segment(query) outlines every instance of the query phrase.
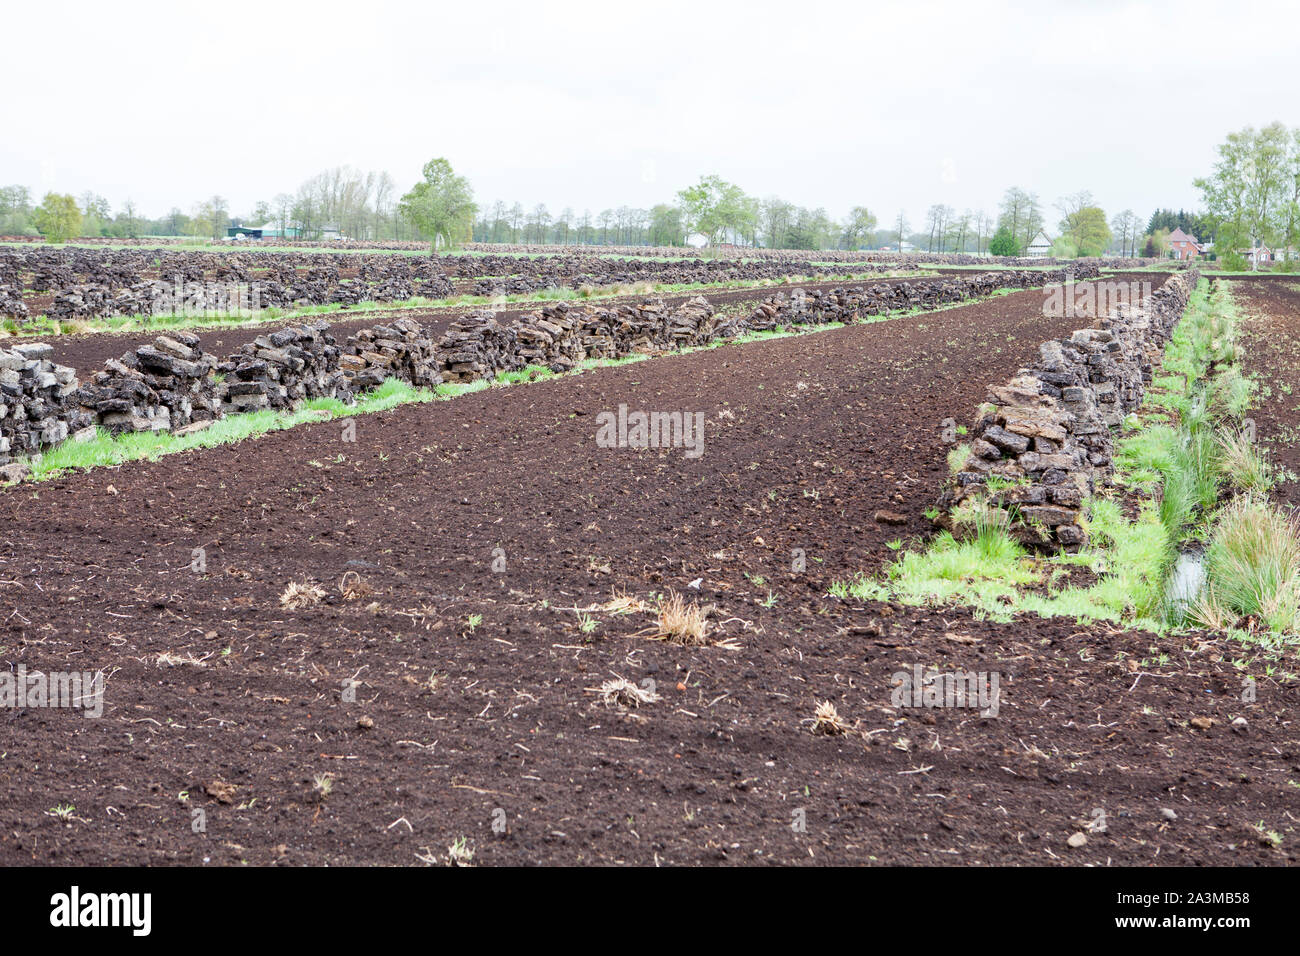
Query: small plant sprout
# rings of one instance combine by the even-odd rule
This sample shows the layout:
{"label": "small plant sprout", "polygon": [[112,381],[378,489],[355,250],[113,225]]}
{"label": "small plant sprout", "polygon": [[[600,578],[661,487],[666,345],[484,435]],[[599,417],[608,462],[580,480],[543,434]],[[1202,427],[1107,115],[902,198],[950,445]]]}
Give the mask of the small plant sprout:
{"label": "small plant sprout", "polygon": [[1258,833],[1261,843],[1274,847],[1280,846],[1283,842],[1283,838],[1281,834],[1275,830],[1269,829],[1263,821],[1260,821],[1251,827]]}
{"label": "small plant sprout", "polygon": [[327,772],[314,775],[313,780],[313,787],[314,791],[322,801],[328,798],[332,792],[335,778],[333,774]]}
{"label": "small plant sprout", "polygon": [[471,632],[475,631],[478,626],[482,624],[483,619],[481,614],[475,613],[468,616],[466,620],[466,626]]}
{"label": "small plant sprout", "polygon": [[474,851],[470,848],[466,837],[461,836],[448,847],[448,865],[459,867],[468,867],[473,865]]}
{"label": "small plant sprout", "polygon": [[949,451],[947,458],[947,463],[950,470],[953,474],[963,471],[971,455],[971,446],[968,444],[961,444]]}

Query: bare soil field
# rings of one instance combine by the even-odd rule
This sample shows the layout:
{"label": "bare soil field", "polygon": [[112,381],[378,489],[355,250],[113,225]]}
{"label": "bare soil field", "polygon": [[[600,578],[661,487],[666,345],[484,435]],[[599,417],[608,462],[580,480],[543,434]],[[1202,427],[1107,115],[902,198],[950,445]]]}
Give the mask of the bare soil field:
{"label": "bare soil field", "polygon": [[[639,362],[357,418],[354,444],[332,423],[304,426],[251,441],[7,490],[0,497],[0,657],[8,667],[108,673],[103,718],[46,708],[6,710],[0,725],[0,864],[399,864],[443,861],[460,840],[479,864],[1294,864],[1300,746],[1281,683],[1261,682],[1256,703],[1242,705],[1235,661],[1249,653],[1205,635],[1155,636],[1057,620],[978,621],[965,611],[845,602],[825,596],[831,583],[889,560],[892,543],[929,533],[924,515],[947,475],[939,422],[968,413],[1049,338],[1070,333],[1079,320],[1042,317],[1042,292],[1028,290],[942,311]],[[1003,673],[1000,714],[893,706],[894,675],[920,664]],[[703,412],[704,454],[597,446],[597,416],[619,408]],[[655,639],[654,617],[627,603],[675,591],[710,608],[706,643],[688,647]],[[814,734],[814,710],[832,700],[848,733]],[[601,685],[621,676],[655,699],[606,701]],[[1260,822],[1284,836],[1279,847],[1261,837]],[[290,583],[319,590],[293,601]]]}
{"label": "bare soil field", "polygon": [[1246,313],[1248,363],[1259,376],[1258,407],[1252,411],[1259,434],[1277,467],[1285,470],[1274,489],[1275,496],[1294,507],[1300,507],[1300,277],[1269,276],[1231,280],[1234,297]]}

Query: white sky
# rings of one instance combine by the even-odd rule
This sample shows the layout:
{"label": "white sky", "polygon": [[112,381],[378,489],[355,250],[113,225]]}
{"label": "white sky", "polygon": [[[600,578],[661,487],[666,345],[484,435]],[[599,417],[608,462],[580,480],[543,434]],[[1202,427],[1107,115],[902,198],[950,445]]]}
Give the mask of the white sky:
{"label": "white sky", "polygon": [[389,170],[404,191],[429,157],[444,155],[472,181],[480,204],[500,199],[578,211],[663,202],[701,174],[715,172],[759,196],[773,195],[841,217],[852,205],[867,204],[887,226],[902,206],[916,229],[932,202],[992,212],[1007,185],[1037,191],[1054,226],[1056,198],[1086,187],[1110,214],[1129,206],[1145,218],[1156,206],[1195,207],[1194,177],[1210,171],[1216,145],[1229,130],[1275,120],[1298,126],[1295,71],[1300,13],[1283,5],[1253,8],[1225,3],[1035,2],[780,3],[652,0],[639,3],[366,2],[60,3],[7,4],[0,64],[9,90],[0,100],[0,184],[23,183],[35,191],[100,192],[117,209],[128,196],[151,217],[220,193],[238,216],[329,166]]}

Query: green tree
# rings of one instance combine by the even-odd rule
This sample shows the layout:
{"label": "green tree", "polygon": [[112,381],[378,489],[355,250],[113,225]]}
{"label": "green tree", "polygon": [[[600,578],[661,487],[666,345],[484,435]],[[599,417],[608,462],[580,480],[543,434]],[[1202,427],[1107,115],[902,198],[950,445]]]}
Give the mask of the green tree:
{"label": "green tree", "polygon": [[33,229],[29,190],[25,186],[14,185],[0,188],[0,235],[19,235],[31,233]]}
{"label": "green tree", "polygon": [[1006,192],[1000,207],[998,227],[1007,226],[1016,244],[1018,255],[1020,249],[1027,248],[1029,244],[1044,225],[1044,221],[1037,195],[1017,187],[1011,187]]}
{"label": "green tree", "polygon": [[[1169,238],[1172,230],[1163,227],[1157,229],[1150,234],[1149,238],[1153,248],[1155,257],[1167,257],[1171,249]],[[1241,265],[1244,269],[1244,258]]]}
{"label": "green tree", "polygon": [[894,231],[896,236],[897,250],[901,255],[906,239],[906,234],[910,227],[904,211],[900,210],[894,225]]}
{"label": "green tree", "polygon": [[786,235],[785,248],[805,250],[819,250],[833,244],[838,229],[824,208],[810,210],[798,206],[794,211],[794,218]]}
{"label": "green tree", "polygon": [[1300,241],[1300,127],[1292,130],[1288,142],[1283,173],[1282,202],[1279,209],[1278,220],[1278,231],[1283,241],[1287,263],[1292,261],[1295,248]]}
{"label": "green tree", "polygon": [[851,211],[844,225],[843,234],[844,242],[847,248],[855,250],[861,248],[863,243],[869,240],[878,222],[876,215],[870,212],[868,208],[863,206],[854,206]]}
{"label": "green tree", "polygon": [[454,173],[450,163],[445,158],[436,158],[425,164],[422,171],[423,179],[401,198],[399,205],[400,214],[431,240],[431,250],[436,251],[440,238],[448,248],[455,248],[471,227],[477,207],[468,180]]}
{"label": "green tree", "polygon": [[111,208],[107,200],[95,193],[88,191],[81,195],[81,206],[82,218],[80,235],[91,236],[97,236],[105,234],[106,227],[112,219]]}
{"label": "green tree", "polygon": [[989,244],[989,254],[996,256],[1015,256],[1020,254],[1020,243],[1014,235],[1011,224],[1003,222],[995,232]]}
{"label": "green tree", "polygon": [[1055,258],[1062,259],[1073,259],[1079,257],[1079,249],[1069,237],[1062,236],[1055,239],[1049,251],[1049,255]]}
{"label": "green tree", "polygon": [[69,194],[46,193],[41,204],[35,211],[33,219],[37,229],[50,243],[65,243],[81,234],[82,215],[75,198]]}
{"label": "green tree", "polygon": [[1295,137],[1279,122],[1258,130],[1250,126],[1230,134],[1218,148],[1219,158],[1211,175],[1194,181],[1218,227],[1215,236],[1216,250],[1227,266],[1240,265],[1238,250],[1244,247],[1255,248],[1287,228],[1286,213],[1292,184],[1286,180],[1291,166],[1289,152],[1296,144]]}
{"label": "green tree", "polygon": [[1119,251],[1122,256],[1134,255],[1136,251],[1137,231],[1139,227],[1139,219],[1131,209],[1126,209],[1114,217],[1111,224],[1112,233],[1119,244]]}
{"label": "green tree", "polygon": [[1065,214],[1059,225],[1063,238],[1076,248],[1079,256],[1092,257],[1100,256],[1111,242],[1112,233],[1104,211],[1097,205],[1082,205]]}
{"label": "green tree", "polygon": [[779,249],[788,248],[787,236],[795,214],[794,205],[774,195],[761,202],[759,216],[764,246],[770,249]]}
{"label": "green tree", "polygon": [[706,236],[712,245],[729,231],[740,235],[751,236],[755,230],[758,207],[739,187],[722,179],[716,175],[703,176],[697,184],[679,191],[678,195],[688,227]]}
{"label": "green tree", "polygon": [[678,246],[683,244],[685,232],[681,209],[668,204],[659,204],[650,209],[650,245],[655,246]]}

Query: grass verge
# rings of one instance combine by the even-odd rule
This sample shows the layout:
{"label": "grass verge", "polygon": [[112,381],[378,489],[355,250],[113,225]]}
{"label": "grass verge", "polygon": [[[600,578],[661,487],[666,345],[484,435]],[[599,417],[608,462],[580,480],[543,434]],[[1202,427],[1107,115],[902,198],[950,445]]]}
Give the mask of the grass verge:
{"label": "grass verge", "polygon": [[[855,600],[896,600],[909,604],[962,604],[974,607],[975,616],[1007,622],[1020,613],[1070,617],[1083,624],[1104,620],[1161,633],[1188,624],[1204,624],[1247,640],[1294,637],[1300,618],[1300,542],[1295,521],[1277,511],[1264,497],[1272,482],[1269,466],[1242,419],[1249,408],[1254,384],[1239,371],[1238,314],[1226,283],[1211,289],[1203,278],[1166,349],[1162,366],[1138,414],[1130,415],[1116,449],[1115,493],[1087,501],[1089,544],[1077,554],[1030,555],[1008,534],[1005,513],[977,501],[952,513],[957,535],[942,531],[922,550],[902,554],[877,579],[863,575],[833,584],[830,595]],[[1204,584],[1192,602],[1170,600],[1170,571],[1189,543],[1207,541]],[[1091,573],[1089,583],[1069,584],[1077,568]],[[1235,491],[1238,499],[1221,508],[1221,500]]]}

